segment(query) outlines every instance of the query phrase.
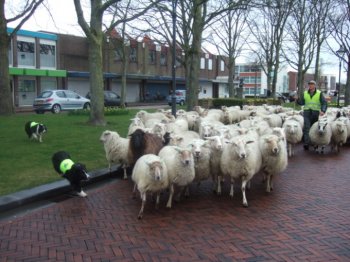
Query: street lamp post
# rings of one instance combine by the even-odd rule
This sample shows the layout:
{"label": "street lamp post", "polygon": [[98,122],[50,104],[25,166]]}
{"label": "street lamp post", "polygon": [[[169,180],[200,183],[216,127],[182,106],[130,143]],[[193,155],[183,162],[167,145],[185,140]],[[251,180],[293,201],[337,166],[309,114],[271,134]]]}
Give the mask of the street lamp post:
{"label": "street lamp post", "polygon": [[340,98],[341,82],[341,75],[342,59],[343,55],[347,52],[346,51],[343,47],[344,46],[340,45],[339,50],[336,51],[337,55],[339,58],[339,79],[338,84],[337,105],[338,109],[340,106]]}
{"label": "street lamp post", "polygon": [[172,18],[173,26],[172,31],[173,29],[172,36],[172,40],[173,44],[172,49],[172,115],[175,116],[176,116],[176,11],[177,1],[179,0],[172,0]]}

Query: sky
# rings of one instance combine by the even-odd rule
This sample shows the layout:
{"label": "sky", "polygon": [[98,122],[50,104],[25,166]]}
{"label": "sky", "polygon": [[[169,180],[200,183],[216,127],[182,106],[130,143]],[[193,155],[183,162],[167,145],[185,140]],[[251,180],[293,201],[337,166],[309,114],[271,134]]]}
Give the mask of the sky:
{"label": "sky", "polygon": [[[46,31],[54,33],[68,34],[73,35],[84,36],[84,34],[78,23],[73,0],[48,0],[46,5],[47,5],[50,12],[45,7],[39,7],[34,14],[22,27],[22,29],[33,31]],[[322,68],[323,74],[335,75],[338,82],[339,72],[339,60],[334,54],[323,55],[323,61],[328,64]],[[6,0],[6,6],[13,8],[20,5],[23,0]],[[85,17],[89,16],[88,9],[83,7],[89,5],[87,0],[81,0],[82,4],[84,11]],[[341,81],[345,83],[346,77],[346,73],[342,69],[341,76]],[[9,28],[16,26],[16,23],[8,24]],[[335,49],[339,48],[335,42]],[[215,49],[209,51],[216,53]],[[8,16],[8,10],[5,15]],[[294,72],[296,70],[290,69]]]}

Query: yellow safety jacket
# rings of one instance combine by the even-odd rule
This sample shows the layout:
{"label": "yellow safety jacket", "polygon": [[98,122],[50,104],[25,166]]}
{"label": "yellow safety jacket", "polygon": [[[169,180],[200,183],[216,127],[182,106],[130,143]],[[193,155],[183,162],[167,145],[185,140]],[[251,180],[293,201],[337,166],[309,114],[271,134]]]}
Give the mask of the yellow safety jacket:
{"label": "yellow safety jacket", "polygon": [[320,111],[321,109],[321,104],[320,100],[321,92],[320,90],[316,90],[315,94],[311,97],[310,93],[307,91],[304,92],[304,99],[305,101],[304,110],[309,110]]}
{"label": "yellow safety jacket", "polygon": [[74,164],[74,162],[70,159],[66,159],[62,161],[60,165],[60,169],[63,174],[65,174],[68,170],[72,169],[71,168]]}

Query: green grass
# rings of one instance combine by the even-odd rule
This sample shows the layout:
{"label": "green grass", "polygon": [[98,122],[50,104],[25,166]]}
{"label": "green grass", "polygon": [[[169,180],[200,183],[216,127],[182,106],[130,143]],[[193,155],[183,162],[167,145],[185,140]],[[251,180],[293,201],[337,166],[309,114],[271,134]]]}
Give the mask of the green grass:
{"label": "green grass", "polygon": [[[107,125],[103,127],[98,127],[87,124],[88,116],[84,114],[69,115],[66,113],[56,115],[48,113],[42,115],[30,114],[20,114],[8,117],[0,117],[0,196],[63,179],[54,171],[51,161],[52,154],[59,150],[64,150],[70,153],[73,161],[84,163],[89,171],[108,167],[103,146],[99,139],[100,136],[104,130],[113,130],[118,132],[122,136],[126,136],[129,123],[131,118],[135,115],[138,110],[129,109],[127,114],[121,115],[106,115]],[[43,123],[48,127],[48,132],[43,136],[43,144],[33,140],[29,140],[24,130],[24,126],[27,121],[34,121]]]}

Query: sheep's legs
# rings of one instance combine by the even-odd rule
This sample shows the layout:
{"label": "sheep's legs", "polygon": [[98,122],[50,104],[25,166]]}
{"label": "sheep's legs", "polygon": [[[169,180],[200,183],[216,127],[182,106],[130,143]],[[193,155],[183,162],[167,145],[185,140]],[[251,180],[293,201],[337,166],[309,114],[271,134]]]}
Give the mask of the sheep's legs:
{"label": "sheep's legs", "polygon": [[243,199],[243,205],[244,207],[248,207],[248,203],[246,197],[245,188],[246,190],[246,185],[248,181],[246,180],[242,180],[242,185],[241,187]]}
{"label": "sheep's legs", "polygon": [[221,176],[219,176],[221,175],[217,176],[217,195],[221,195]]}
{"label": "sheep's legs", "polygon": [[124,175],[123,179],[126,180],[127,178],[127,174],[126,170],[127,168],[124,164],[123,167]]}
{"label": "sheep's legs", "polygon": [[156,197],[156,204],[155,208],[158,209],[159,208],[160,196],[160,192],[157,192]]}
{"label": "sheep's legs", "polygon": [[172,206],[172,200],[174,192],[174,187],[172,183],[169,188],[169,198],[166,206],[167,208],[171,208]]}
{"label": "sheep's legs", "polygon": [[142,219],[143,214],[144,206],[146,202],[146,192],[141,192],[143,193],[140,193],[142,201],[142,203],[141,208],[138,215],[138,219]]}
{"label": "sheep's legs", "polygon": [[266,192],[270,193],[273,189],[272,176],[271,174],[267,174],[267,179],[266,188]]}
{"label": "sheep's legs", "polygon": [[231,178],[230,193],[231,194],[229,194],[232,199],[234,195],[234,180],[235,179]]}
{"label": "sheep's legs", "polygon": [[132,193],[133,191],[133,198],[136,198],[136,191],[137,185],[135,182],[133,189]]}

